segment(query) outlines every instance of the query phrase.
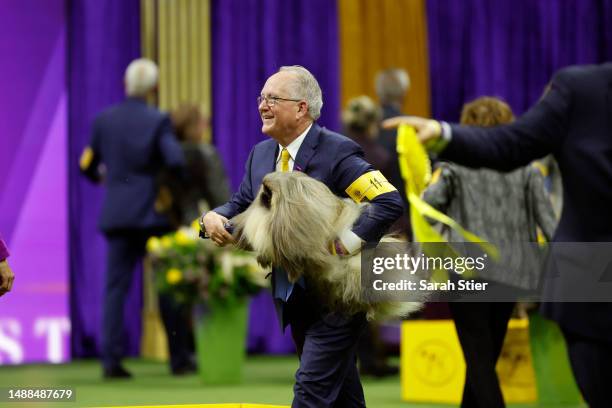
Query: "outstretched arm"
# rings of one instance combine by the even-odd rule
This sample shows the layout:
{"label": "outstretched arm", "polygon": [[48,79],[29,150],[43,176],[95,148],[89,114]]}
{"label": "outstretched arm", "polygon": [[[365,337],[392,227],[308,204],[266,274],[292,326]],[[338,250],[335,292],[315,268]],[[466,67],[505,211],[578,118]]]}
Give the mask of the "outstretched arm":
{"label": "outstretched arm", "polygon": [[392,118],[384,122],[384,127],[393,128],[405,123],[414,127],[420,139],[429,149],[439,153],[441,158],[471,167],[486,167],[503,171],[509,171],[527,164],[533,160],[555,152],[562,144],[567,132],[569,114],[572,98],[569,74],[562,70],[554,76],[550,88],[543,98],[525,114],[512,124],[490,128],[459,126],[417,117],[402,117]]}

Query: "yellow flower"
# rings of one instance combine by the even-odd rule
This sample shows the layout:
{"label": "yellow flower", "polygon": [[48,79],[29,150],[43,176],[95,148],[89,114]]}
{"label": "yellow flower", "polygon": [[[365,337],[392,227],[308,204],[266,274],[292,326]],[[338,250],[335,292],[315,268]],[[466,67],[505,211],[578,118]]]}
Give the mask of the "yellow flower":
{"label": "yellow flower", "polygon": [[171,247],[173,242],[172,243],[172,238],[167,235],[163,236],[160,241],[162,248],[167,249]]}
{"label": "yellow flower", "polygon": [[181,281],[182,279],[182,271],[176,268],[171,268],[167,270],[166,275],[166,280],[170,285],[174,285]]}
{"label": "yellow flower", "polygon": [[192,243],[193,239],[192,238],[187,232],[182,229],[179,229],[175,234],[174,238],[175,238],[176,243],[180,246],[186,246]]}
{"label": "yellow flower", "polygon": [[152,237],[148,239],[146,246],[147,251],[150,253],[155,253],[159,252],[161,248],[161,244],[159,238],[155,237]]}
{"label": "yellow flower", "polygon": [[191,224],[191,229],[197,233],[199,233],[200,229],[199,219],[195,219]]}

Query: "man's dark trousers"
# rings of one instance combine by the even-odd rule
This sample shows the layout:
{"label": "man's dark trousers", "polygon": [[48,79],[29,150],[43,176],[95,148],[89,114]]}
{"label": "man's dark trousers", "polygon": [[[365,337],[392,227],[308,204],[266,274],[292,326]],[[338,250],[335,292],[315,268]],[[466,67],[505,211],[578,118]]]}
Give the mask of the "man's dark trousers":
{"label": "man's dark trousers", "polygon": [[305,295],[305,289],[296,285],[286,307],[287,316],[300,361],[300,365],[295,375],[294,396],[292,408],[365,407],[365,399],[356,364],[356,355],[359,338],[366,328],[365,314],[361,313],[351,316],[327,311],[314,303],[313,297]]}
{"label": "man's dark trousers", "polygon": [[[107,246],[107,261],[105,283],[105,295],[103,309],[102,353],[103,364],[106,369],[111,369],[120,365],[121,359],[125,356],[124,347],[124,308],[127,295],[132,282],[136,265],[144,257],[147,239],[154,235],[159,235],[159,232],[147,229],[134,229],[113,231],[106,234]],[[170,350],[176,352],[171,354],[171,368],[174,369],[186,365],[189,360],[188,347],[183,344],[186,343],[188,327],[184,324],[178,324],[174,321],[176,336],[168,336]],[[160,311],[163,316],[171,320],[177,320],[177,309],[172,302],[160,300]],[[179,323],[183,321],[179,319]]]}
{"label": "man's dark trousers", "polygon": [[496,364],[501,352],[507,328],[514,306],[513,302],[449,302],[449,307],[455,323],[456,329],[466,362],[466,377],[461,406],[463,408],[501,408],[505,406],[496,371]]}

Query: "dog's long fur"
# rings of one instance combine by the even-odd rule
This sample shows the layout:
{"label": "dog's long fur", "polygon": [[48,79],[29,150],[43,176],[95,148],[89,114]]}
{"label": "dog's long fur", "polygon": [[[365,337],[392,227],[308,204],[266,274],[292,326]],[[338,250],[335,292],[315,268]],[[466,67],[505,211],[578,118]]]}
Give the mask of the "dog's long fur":
{"label": "dog's long fur", "polygon": [[235,229],[234,234],[239,246],[253,250],[263,266],[273,265],[286,271],[291,282],[296,282],[302,275],[306,278],[308,289],[331,310],[349,313],[366,312],[369,320],[379,320],[406,315],[422,306],[420,302],[390,302],[369,303],[363,300],[361,294],[361,255],[343,257],[330,254],[329,245],[342,230],[350,229],[366,206],[338,198],[322,183],[300,172],[274,172],[265,177],[257,197],[246,211],[232,219]]}

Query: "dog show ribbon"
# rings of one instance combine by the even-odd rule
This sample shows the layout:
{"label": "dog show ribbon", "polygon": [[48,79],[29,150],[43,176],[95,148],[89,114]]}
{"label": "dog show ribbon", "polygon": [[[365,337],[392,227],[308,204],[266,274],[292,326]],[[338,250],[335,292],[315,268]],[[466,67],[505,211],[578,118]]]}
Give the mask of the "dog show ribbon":
{"label": "dog show ribbon", "polygon": [[465,229],[457,222],[445,214],[434,208],[422,199],[421,195],[432,179],[431,163],[425,149],[419,140],[413,127],[406,125],[400,125],[398,129],[396,150],[398,154],[401,176],[404,181],[408,200],[410,205],[410,218],[416,242],[448,242],[438,231],[436,231],[425,217],[432,219],[453,229],[467,241],[478,244],[485,252],[495,260],[499,259],[499,252],[496,246],[487,242],[475,234]]}

